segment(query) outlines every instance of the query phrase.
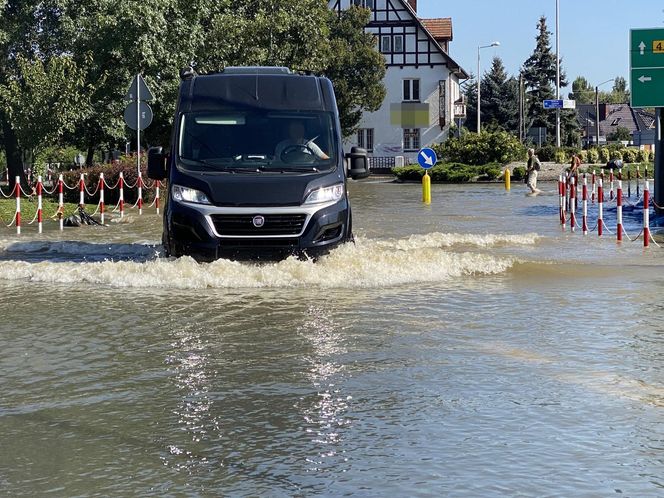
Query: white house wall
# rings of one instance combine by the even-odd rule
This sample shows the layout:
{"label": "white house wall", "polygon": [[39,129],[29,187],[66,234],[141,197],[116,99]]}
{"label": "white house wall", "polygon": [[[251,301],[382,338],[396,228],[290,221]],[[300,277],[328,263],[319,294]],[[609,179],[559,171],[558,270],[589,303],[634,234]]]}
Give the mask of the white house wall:
{"label": "white house wall", "polygon": [[[367,31],[377,34],[377,46],[380,46],[380,36],[403,35],[404,52],[384,54],[387,70],[384,82],[387,92],[384,102],[378,111],[364,114],[359,128],[374,130],[373,136],[374,144],[372,155],[376,157],[404,156],[413,163],[417,161],[417,151],[405,151],[403,141],[404,128],[420,128],[420,148],[444,141],[449,133],[449,127],[454,121],[454,103],[460,96],[459,81],[456,75],[449,72],[447,56],[413,16],[409,8],[404,5],[405,0],[374,0],[374,9]],[[406,108],[420,107],[403,101],[403,79],[420,79],[420,102],[428,104],[428,123],[424,123],[418,110],[418,126],[409,125],[412,121],[398,117],[407,115]],[[439,86],[441,79],[445,82],[445,122],[441,129],[440,115]],[[329,7],[339,11],[350,7],[352,0],[330,0]],[[348,138],[345,147],[346,151],[357,144],[357,135]]]}

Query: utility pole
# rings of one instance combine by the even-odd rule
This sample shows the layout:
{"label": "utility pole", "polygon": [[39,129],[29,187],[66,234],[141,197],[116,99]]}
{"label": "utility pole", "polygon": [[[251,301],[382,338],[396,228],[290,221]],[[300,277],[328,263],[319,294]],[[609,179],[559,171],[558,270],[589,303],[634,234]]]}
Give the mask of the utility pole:
{"label": "utility pole", "polygon": [[596,86],[595,89],[595,99],[596,121],[596,144],[599,149],[600,124],[599,107],[599,99],[598,86]]}
{"label": "utility pole", "polygon": [[[560,68],[559,45],[559,0],[556,0],[556,100],[560,99]],[[556,108],[556,147],[561,147],[560,126],[560,108]]]}

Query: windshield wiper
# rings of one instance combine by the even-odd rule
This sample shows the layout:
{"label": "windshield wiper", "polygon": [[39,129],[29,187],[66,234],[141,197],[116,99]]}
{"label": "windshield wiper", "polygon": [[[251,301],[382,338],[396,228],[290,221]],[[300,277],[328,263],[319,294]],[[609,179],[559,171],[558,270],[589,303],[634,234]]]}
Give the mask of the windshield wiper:
{"label": "windshield wiper", "polygon": [[306,167],[284,166],[279,167],[275,167],[265,168],[266,171],[285,172],[312,172],[316,173],[320,171],[315,167]]}

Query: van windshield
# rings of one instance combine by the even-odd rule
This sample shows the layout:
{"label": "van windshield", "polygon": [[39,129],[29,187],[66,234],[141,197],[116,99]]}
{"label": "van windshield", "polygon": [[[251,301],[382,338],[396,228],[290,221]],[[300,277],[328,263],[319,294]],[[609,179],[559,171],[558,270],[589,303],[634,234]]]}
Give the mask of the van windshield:
{"label": "van windshield", "polygon": [[181,164],[188,169],[228,171],[246,170],[279,171],[312,171],[331,170],[335,165],[336,148],[333,117],[331,113],[321,112],[291,112],[254,109],[250,110],[187,113],[183,115],[180,123],[178,152]]}

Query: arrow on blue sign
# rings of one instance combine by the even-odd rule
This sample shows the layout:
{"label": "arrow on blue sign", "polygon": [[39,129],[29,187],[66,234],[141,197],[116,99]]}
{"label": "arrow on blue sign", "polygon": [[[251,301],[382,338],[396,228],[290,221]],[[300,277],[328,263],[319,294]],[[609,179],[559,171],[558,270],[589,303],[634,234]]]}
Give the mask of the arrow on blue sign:
{"label": "arrow on blue sign", "polygon": [[435,151],[430,148],[424,148],[419,151],[418,158],[418,162],[421,167],[425,169],[429,169],[435,165],[437,161],[437,157]]}

